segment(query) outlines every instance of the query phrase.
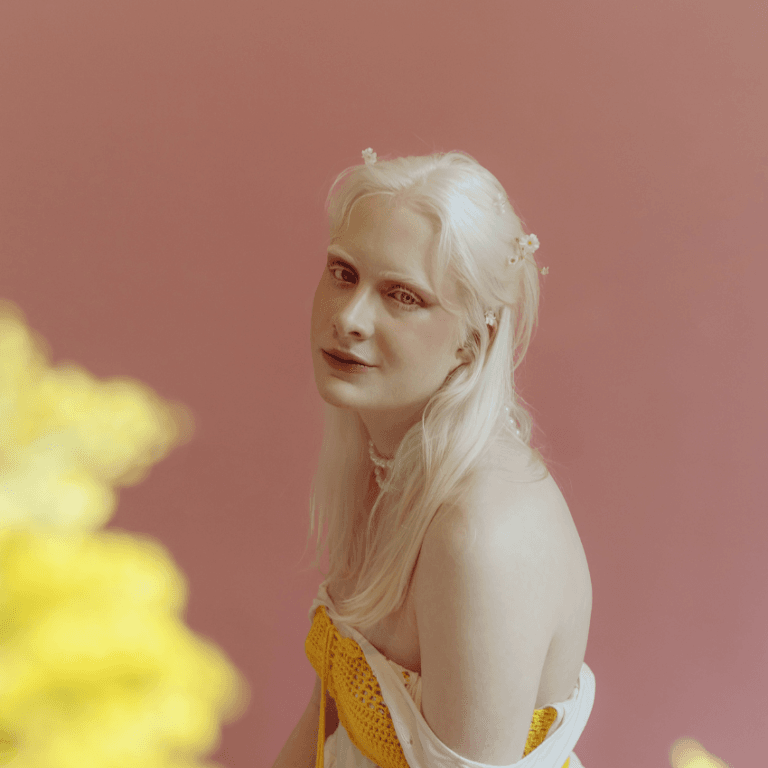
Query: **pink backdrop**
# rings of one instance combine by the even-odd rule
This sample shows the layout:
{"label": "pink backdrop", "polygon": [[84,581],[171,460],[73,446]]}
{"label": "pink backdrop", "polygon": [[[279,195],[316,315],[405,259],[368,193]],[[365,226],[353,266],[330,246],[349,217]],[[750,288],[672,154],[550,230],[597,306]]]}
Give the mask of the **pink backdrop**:
{"label": "pink backdrop", "polygon": [[768,57],[765,52],[768,12],[764,3],[707,0],[459,3],[434,0],[287,2],[147,0],[4,0],[0,7],[0,296],[14,301],[50,343],[55,363],[73,359],[101,378],[127,374],[190,406],[197,418],[196,437],[158,466],[143,484],[123,492],[111,526],[154,535],[166,545],[190,581],[189,626],[219,643],[252,685],[252,705],[240,721],[226,728],[216,759],[225,766],[270,766],[307,703],[315,678],[302,647],[319,575],[303,569],[310,478],[320,438],[321,401],[314,387],[308,341],[311,300],[322,266],[326,233],[322,202],[331,179],[370,145],[382,156],[458,148],[470,152],[497,175],[542,245],[539,255],[547,266],[540,324],[523,376],[524,396],[534,405],[542,445],[573,511],[589,560],[594,586],[593,622],[586,659],[596,675],[598,698],[577,752],[588,768],[665,766],[672,739],[689,734],[734,766],[757,766],[768,719],[766,504],[767,355],[765,214],[768,182]]}

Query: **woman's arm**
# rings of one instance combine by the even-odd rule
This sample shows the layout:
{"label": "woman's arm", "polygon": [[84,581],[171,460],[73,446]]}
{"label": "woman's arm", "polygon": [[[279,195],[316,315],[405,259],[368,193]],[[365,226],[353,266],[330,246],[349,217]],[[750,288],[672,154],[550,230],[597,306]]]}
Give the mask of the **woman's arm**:
{"label": "woman's arm", "polygon": [[[273,768],[314,768],[316,762],[321,693],[320,681],[317,677],[313,694],[307,707],[274,763]],[[334,700],[326,694],[325,738],[327,739],[338,727],[338,718]]]}

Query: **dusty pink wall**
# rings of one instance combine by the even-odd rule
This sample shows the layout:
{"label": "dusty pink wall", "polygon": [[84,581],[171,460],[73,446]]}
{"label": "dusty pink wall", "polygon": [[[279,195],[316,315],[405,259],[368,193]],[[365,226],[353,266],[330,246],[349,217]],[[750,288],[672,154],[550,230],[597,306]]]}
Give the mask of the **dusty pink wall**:
{"label": "dusty pink wall", "polygon": [[597,677],[597,702],[578,751],[588,768],[664,766],[672,739],[691,734],[732,765],[755,766],[766,736],[766,533],[767,270],[764,227],[768,174],[766,5],[752,2],[437,2],[243,2],[5,0],[0,9],[0,295],[17,303],[52,346],[55,362],[75,360],[99,376],[131,375],[191,407],[199,419],[196,439],[163,462],[141,486],[123,492],[112,526],[154,534],[169,548],[190,580],[189,625],[220,644],[253,685],[253,704],[240,722],[227,728],[217,759],[222,765],[271,765],[309,698],[314,674],[304,656],[307,611],[320,576],[302,569],[310,473],[320,440],[320,402],[314,388],[307,340],[311,299],[324,256],[323,198],[331,178],[370,145],[382,156],[463,148],[495,172],[542,243],[540,258],[548,266],[539,329],[525,371],[524,394],[535,407],[542,439],[582,535],[594,582],[593,625],[586,659]]}

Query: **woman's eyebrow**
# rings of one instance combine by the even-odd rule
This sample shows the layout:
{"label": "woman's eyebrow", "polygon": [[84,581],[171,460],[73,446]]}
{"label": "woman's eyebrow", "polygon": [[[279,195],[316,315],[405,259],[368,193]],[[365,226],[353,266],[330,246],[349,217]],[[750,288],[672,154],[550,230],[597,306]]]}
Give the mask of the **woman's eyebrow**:
{"label": "woman's eyebrow", "polygon": [[[382,278],[408,283],[418,290],[433,298],[435,297],[430,288],[413,276],[395,271],[390,270],[379,273]],[[347,259],[351,262],[354,260],[344,250],[337,246],[330,245],[328,249],[328,255]]]}

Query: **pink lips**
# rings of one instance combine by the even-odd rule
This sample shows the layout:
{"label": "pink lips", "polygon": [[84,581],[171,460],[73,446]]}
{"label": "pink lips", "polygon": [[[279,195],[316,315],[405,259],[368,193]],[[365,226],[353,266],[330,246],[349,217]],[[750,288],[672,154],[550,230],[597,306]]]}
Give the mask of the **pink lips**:
{"label": "pink lips", "polygon": [[368,366],[370,367],[370,364],[354,356],[336,349],[333,349],[329,351],[323,350],[327,354],[344,362]]}
{"label": "pink lips", "polygon": [[322,354],[326,362],[331,368],[348,373],[359,374],[367,371],[372,367],[352,360],[340,360],[324,350],[322,350]]}

